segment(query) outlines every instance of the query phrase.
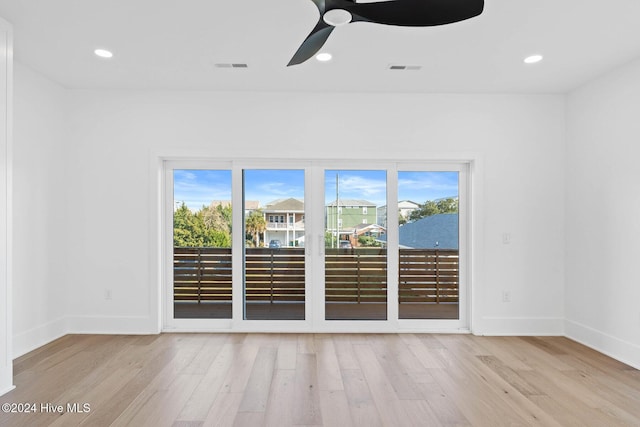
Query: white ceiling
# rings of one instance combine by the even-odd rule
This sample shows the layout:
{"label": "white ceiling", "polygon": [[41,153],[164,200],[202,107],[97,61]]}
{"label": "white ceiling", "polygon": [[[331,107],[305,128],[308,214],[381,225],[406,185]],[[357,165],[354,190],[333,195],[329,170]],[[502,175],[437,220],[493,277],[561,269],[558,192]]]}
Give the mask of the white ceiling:
{"label": "white ceiling", "polygon": [[[640,0],[486,0],[483,15],[466,21],[441,27],[409,28],[355,22],[334,30],[323,50],[331,52],[335,58],[326,64],[311,60],[297,66],[285,67],[291,57],[318,20],[318,11],[310,0],[0,0],[0,15],[14,25],[15,58],[68,88],[299,91],[553,93],[566,92],[611,69],[640,57]],[[107,60],[94,57],[93,49],[103,47],[114,51],[114,58]],[[542,53],[545,58],[540,64],[525,65],[522,58],[533,53]],[[388,69],[390,64],[418,65],[423,67],[416,71],[393,71]],[[216,63],[247,63],[248,69],[216,68]]]}

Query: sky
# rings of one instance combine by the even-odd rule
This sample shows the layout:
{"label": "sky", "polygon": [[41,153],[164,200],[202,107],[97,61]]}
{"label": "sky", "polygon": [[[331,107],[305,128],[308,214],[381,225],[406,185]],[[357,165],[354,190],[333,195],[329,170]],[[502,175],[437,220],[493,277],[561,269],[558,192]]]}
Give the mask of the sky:
{"label": "sky", "polygon": [[[174,202],[179,205],[183,202],[191,209],[195,211],[210,204],[214,200],[231,200],[231,170],[174,170]],[[372,202],[379,206],[386,205],[386,171],[346,170],[326,170],[325,175],[325,204],[336,199],[336,175],[340,176],[338,190],[340,199],[358,199]],[[261,207],[274,200],[293,197],[304,200],[304,170],[245,170],[245,200],[259,200]],[[399,200],[411,200],[417,203],[424,203],[425,201],[458,196],[458,172],[426,172],[398,172],[398,192]]]}

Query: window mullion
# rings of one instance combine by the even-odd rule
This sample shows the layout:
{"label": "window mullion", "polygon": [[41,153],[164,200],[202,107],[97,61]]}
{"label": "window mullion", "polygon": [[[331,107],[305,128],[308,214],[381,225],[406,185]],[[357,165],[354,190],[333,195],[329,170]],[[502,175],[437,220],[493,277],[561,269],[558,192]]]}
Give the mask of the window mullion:
{"label": "window mullion", "polygon": [[389,168],[387,171],[387,210],[386,214],[387,250],[387,319],[394,324],[398,321],[398,279],[399,257],[398,247],[399,243],[399,230],[398,223],[399,219],[398,200],[398,177],[397,168]]}
{"label": "window mullion", "polygon": [[232,170],[232,231],[232,267],[234,273],[232,277],[232,315],[233,323],[241,322],[244,318],[244,240],[245,238],[244,233],[243,186],[243,171],[241,167],[234,163]]}

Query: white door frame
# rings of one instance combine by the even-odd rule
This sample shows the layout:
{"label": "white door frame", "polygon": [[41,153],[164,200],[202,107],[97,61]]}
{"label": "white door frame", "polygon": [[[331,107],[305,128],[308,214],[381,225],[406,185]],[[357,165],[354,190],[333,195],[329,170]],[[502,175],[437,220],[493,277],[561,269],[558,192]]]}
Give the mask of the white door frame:
{"label": "white door frame", "polygon": [[[264,332],[470,332],[470,313],[471,289],[469,261],[470,257],[470,184],[470,162],[465,160],[455,161],[423,161],[419,162],[403,160],[388,161],[372,160],[274,160],[252,159],[192,160],[165,159],[163,163],[163,178],[162,204],[164,211],[162,228],[163,250],[162,258],[163,280],[161,292],[162,306],[162,331]],[[243,192],[242,174],[244,169],[296,169],[305,171],[305,257],[306,261],[305,288],[305,320],[247,320],[243,318],[244,294],[243,274],[235,273],[232,280],[232,319],[173,319],[173,173],[173,169],[215,169],[232,170],[232,206],[243,206]],[[398,227],[388,228],[387,277],[387,320],[325,320],[324,278],[324,173],[326,169],[337,170],[378,170],[383,169],[387,171],[387,224],[398,224],[398,171],[457,171],[459,175],[459,226],[460,254],[459,319],[398,319]],[[234,250],[232,254],[232,267],[234,272],[242,272],[244,268],[243,250]],[[233,209],[233,230],[242,230],[243,209]],[[244,248],[244,232],[234,232],[232,238],[232,248]]]}
{"label": "white door frame", "polygon": [[12,172],[13,92],[13,33],[12,26],[0,17],[0,396],[13,389],[13,326],[12,267]]}

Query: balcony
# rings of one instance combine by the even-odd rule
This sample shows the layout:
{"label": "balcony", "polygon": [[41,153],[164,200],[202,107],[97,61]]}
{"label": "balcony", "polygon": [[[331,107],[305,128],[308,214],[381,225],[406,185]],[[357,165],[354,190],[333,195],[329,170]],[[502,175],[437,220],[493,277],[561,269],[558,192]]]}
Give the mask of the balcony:
{"label": "balcony", "polygon": [[300,230],[304,230],[304,221],[299,221],[294,223],[278,222],[267,222],[266,225],[267,230],[294,230],[298,231]]}

